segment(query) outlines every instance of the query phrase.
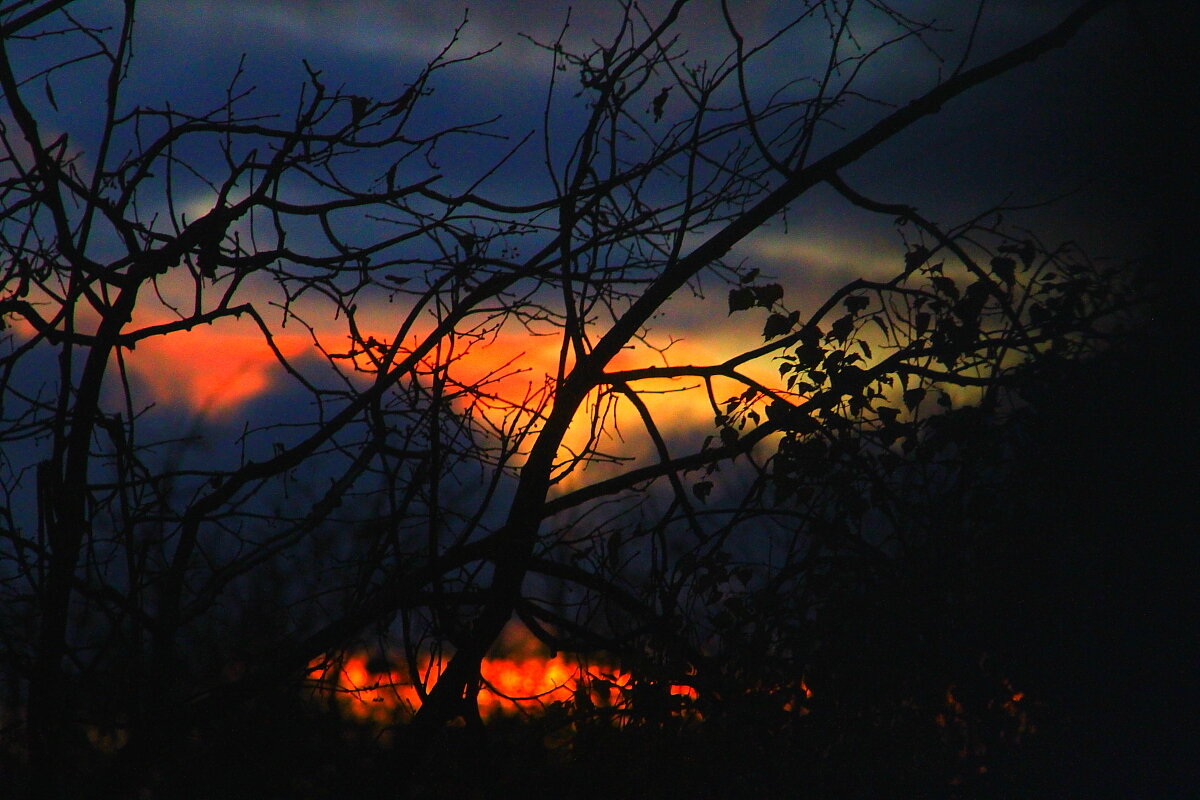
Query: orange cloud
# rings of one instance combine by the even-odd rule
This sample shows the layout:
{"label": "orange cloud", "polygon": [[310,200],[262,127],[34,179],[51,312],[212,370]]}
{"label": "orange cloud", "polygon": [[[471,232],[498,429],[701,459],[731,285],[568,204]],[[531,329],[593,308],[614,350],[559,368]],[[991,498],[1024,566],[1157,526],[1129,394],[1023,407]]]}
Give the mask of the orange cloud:
{"label": "orange cloud", "polygon": [[[250,322],[223,320],[211,325],[199,326],[190,331],[179,331],[142,340],[124,356],[127,366],[146,388],[155,401],[184,406],[206,415],[223,415],[279,386],[284,373],[275,356],[264,341],[261,332]],[[302,355],[313,346],[310,338],[297,334],[284,334],[275,336],[276,347],[289,359]]]}
{"label": "orange cloud", "polygon": [[[544,398],[548,380],[558,372],[562,349],[562,335],[534,336],[522,328],[505,328],[485,340],[472,341],[460,336],[443,351],[430,354],[422,368],[431,372],[435,363],[449,364],[447,371],[452,383],[447,392],[461,390],[454,404],[461,411],[469,410],[508,430],[535,430],[539,426],[532,409]],[[711,365],[762,344],[763,314],[726,315],[723,298],[702,300],[687,296],[674,300],[644,341],[637,341],[620,352],[607,367],[609,372],[654,366]],[[656,378],[630,383],[647,407],[660,434],[673,439],[691,434],[697,448],[704,435],[715,433],[714,412],[705,383],[700,378]],[[651,456],[654,448],[640,416],[632,404],[621,397],[597,411],[595,393],[579,411],[563,443],[565,451],[580,452],[592,436],[591,414],[606,414],[596,443],[603,450],[637,460]],[[387,328],[396,314],[393,307],[375,308],[368,306],[360,309],[357,319],[364,336],[385,343],[391,341]],[[738,368],[740,372],[770,387],[779,385],[777,366],[769,357]],[[718,376],[712,380],[712,393],[718,403],[745,391],[745,384]],[[559,488],[566,488],[577,480],[573,477]],[[360,357],[359,366],[367,366],[367,360]],[[573,365],[568,351],[566,368]],[[606,473],[611,467],[593,466]]]}

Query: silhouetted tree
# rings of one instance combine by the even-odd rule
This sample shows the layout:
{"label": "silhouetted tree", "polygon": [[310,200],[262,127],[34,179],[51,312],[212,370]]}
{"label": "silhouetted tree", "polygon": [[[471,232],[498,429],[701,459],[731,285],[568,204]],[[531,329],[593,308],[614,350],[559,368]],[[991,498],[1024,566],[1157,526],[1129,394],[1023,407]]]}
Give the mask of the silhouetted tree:
{"label": "silhouetted tree", "polygon": [[[1001,222],[997,208],[961,226],[940,226],[909,205],[864,195],[841,172],[958,97],[1067,42],[1105,3],[1085,2],[1040,36],[974,64],[970,29],[933,87],[891,106],[865,106],[857,81],[870,64],[909,42],[938,52],[935,27],[886,4],[805,3],[760,43],[741,31],[735,4],[719,3],[724,60],[692,63],[674,35],[688,2],[674,2],[657,18],[628,3],[614,34],[580,53],[564,37],[541,44],[553,69],[541,134],[518,141],[511,153],[543,144],[546,176],[514,201],[496,187],[509,157],[461,175],[455,157],[494,132],[494,120],[444,121],[425,110],[443,72],[477,67],[450,45],[407,83],[369,96],[331,87],[313,65],[291,112],[263,112],[239,67],[219,107],[198,111],[131,103],[126,97],[136,3],[98,27],[73,12],[91,4],[59,0],[0,8],[0,317],[5,337],[0,357],[3,634],[7,726],[25,733],[29,771],[47,796],[77,787],[87,729],[120,728],[129,764],[162,759],[200,731],[304,674],[313,660],[377,633],[413,661],[422,650],[446,661],[408,730],[411,756],[454,719],[474,720],[480,661],[514,614],[555,649],[612,653],[643,675],[630,719],[650,728],[672,718],[655,684],[690,683],[713,718],[765,693],[778,711],[809,664],[846,664],[832,627],[856,594],[880,584],[907,598],[954,574],[952,537],[969,521],[986,461],[965,451],[986,441],[971,431],[1016,407],[1007,392],[1032,366],[1069,362],[1100,351],[1132,299],[1120,273]],[[309,416],[242,432],[237,446],[204,454],[215,432],[164,429],[124,362],[138,345],[235,318],[254,324]],[[853,280],[812,311],[789,307],[785,288],[749,265],[724,261],[736,244],[822,184],[854,206],[897,219],[904,240],[892,278]],[[664,348],[647,328],[669,299],[703,279],[728,285],[719,313],[762,314],[763,345],[704,364],[673,363],[669,352],[634,367],[613,360],[638,342]],[[646,399],[666,386],[706,389],[716,426],[703,447],[679,446]],[[522,364],[485,359],[498,334],[516,329],[556,341],[557,368],[511,389]],[[827,48],[807,83],[778,77],[770,61],[800,35]],[[53,88],[81,76],[95,82],[96,114],[62,128]],[[654,456],[629,465],[606,449],[619,410],[643,429]],[[276,342],[284,324],[309,332],[320,359],[290,356]],[[775,385],[751,378],[745,365],[766,360],[779,367]],[[393,301],[390,331],[365,318],[367,306]],[[825,703],[859,684],[827,673]],[[926,576],[896,572],[896,557],[929,564]],[[563,101],[583,112],[577,121],[559,121]]]}

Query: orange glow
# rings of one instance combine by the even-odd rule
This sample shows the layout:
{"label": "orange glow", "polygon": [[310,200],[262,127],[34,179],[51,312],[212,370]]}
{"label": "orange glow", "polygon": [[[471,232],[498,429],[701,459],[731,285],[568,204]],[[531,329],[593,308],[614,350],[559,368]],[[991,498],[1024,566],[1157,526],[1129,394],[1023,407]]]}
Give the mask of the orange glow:
{"label": "orange glow", "polygon": [[[150,402],[213,417],[231,414],[247,403],[279,389],[290,380],[254,322],[243,315],[143,339],[121,353],[141,405]],[[474,337],[478,332],[445,337],[416,367],[422,381],[437,373],[451,378],[446,390],[455,408],[508,432],[536,431],[544,414],[563,351],[561,330],[537,337],[520,327],[509,326]],[[685,297],[672,301],[668,318],[676,324],[655,329],[620,351],[607,368],[609,372],[672,365],[712,365],[761,343],[761,315],[726,316],[719,301]],[[579,453],[591,443],[604,452],[638,460],[651,456],[655,450],[633,405],[618,395],[610,406],[593,391],[563,442],[564,452]],[[274,343],[287,360],[333,357],[332,366],[364,384],[374,378],[372,359],[360,350],[351,351],[345,320],[324,318],[321,309],[300,304],[291,308],[313,322],[311,330],[302,325],[274,330]],[[704,382],[696,378],[653,378],[630,382],[650,411],[661,434],[691,433],[698,447],[704,436],[715,433],[713,408]],[[141,304],[126,330],[130,332],[179,320],[167,306],[186,309],[194,287],[184,272],[155,284],[164,301]],[[375,356],[383,355],[393,341],[399,309],[392,305],[366,302],[355,317],[360,335]],[[765,385],[779,387],[778,365],[768,357],[739,367],[739,371]],[[746,390],[741,382],[719,376],[712,378],[713,396],[719,403]],[[265,309],[276,298],[270,285],[247,288],[245,297]],[[398,348],[401,359],[425,335],[418,329]],[[11,322],[22,338],[35,336],[33,328],[19,316]],[[584,479],[576,472],[556,488],[567,492]],[[85,307],[76,325],[99,324]],[[619,468],[600,461],[595,468],[601,473]],[[587,415],[595,413],[599,419],[595,432]],[[586,480],[607,477],[593,472]],[[565,369],[573,366],[569,350]]]}
{"label": "orange glow", "polygon": [[[446,392],[457,410],[509,432],[537,431],[564,353],[561,333],[535,337],[522,328],[509,326],[476,341],[464,336],[447,337],[419,363],[417,370],[425,381],[436,373],[447,378]],[[679,327],[655,332],[646,342],[637,339],[616,355],[605,370],[609,373],[663,366],[710,365],[762,343],[759,317],[713,317],[710,301],[679,301],[682,318]],[[562,443],[561,461],[592,446],[601,451],[633,460],[615,465],[599,461],[557,483],[555,490],[560,493],[631,467],[656,453],[637,410],[624,397],[614,394],[600,400],[594,390],[580,408]],[[629,384],[639,395],[663,435],[690,434],[697,450],[706,435],[715,434],[714,411],[705,382],[698,378],[642,378]],[[361,335],[376,355],[385,353],[392,342],[395,308],[366,307],[359,309],[356,319]],[[778,364],[765,358],[738,368],[744,374],[768,386],[779,387]],[[745,392],[745,385],[726,376],[712,377],[712,394],[719,403]],[[369,380],[375,367],[366,353],[356,352],[353,358],[338,361],[346,369],[356,368]],[[399,346],[397,359],[404,359],[421,339],[417,333]],[[317,332],[333,353],[340,334],[323,330]],[[568,349],[565,366],[569,372],[574,362]],[[523,454],[515,453],[510,464],[519,465]],[[599,421],[595,426],[589,416],[595,414]]]}
{"label": "orange glow", "polygon": [[[486,658],[481,665],[482,684],[478,697],[479,712],[484,719],[520,714],[536,714],[552,702],[578,702],[583,692],[593,704],[601,706],[619,706],[621,689],[629,685],[631,676],[618,670],[590,671],[577,661],[560,655],[555,657]],[[318,658],[311,666],[322,689],[335,695],[341,708],[356,719],[381,723],[410,717],[421,704],[419,692],[403,668],[373,673],[368,668],[368,656],[357,654],[346,658],[341,665],[323,665]],[[418,666],[429,684],[435,683],[442,667],[425,657]]]}
{"label": "orange glow", "polygon": [[[480,665],[481,685],[477,700],[481,718],[488,720],[503,716],[540,714],[551,703],[572,704],[576,707],[624,708],[634,683],[633,675],[618,668],[587,664],[566,655],[546,656],[537,640],[520,626],[510,625],[503,633],[499,646],[504,656],[485,658]],[[356,719],[382,724],[409,718],[421,706],[420,693],[404,667],[378,668],[364,653],[349,655],[340,663],[316,659],[309,665],[320,693],[336,698],[339,708]],[[419,679],[427,688],[435,684],[443,665],[423,655],[418,662]],[[687,706],[699,696],[692,687],[672,684],[668,693],[683,700],[680,707],[681,713],[694,714]]]}
{"label": "orange glow", "polygon": [[[228,319],[142,340],[125,356],[131,370],[142,380],[156,401],[184,405],[202,413],[224,413],[277,388],[286,377],[253,321]],[[506,327],[479,340],[463,335],[447,338],[421,361],[417,371],[427,376],[443,366],[452,383],[447,391],[468,388],[453,401],[461,411],[468,407],[496,422],[517,410],[533,424],[532,408],[543,398],[548,379],[557,373],[562,352],[562,335],[531,336],[525,329]],[[758,317],[713,318],[710,301],[689,300],[672,303],[681,314],[678,327],[654,332],[649,340],[658,351],[638,341],[620,352],[608,368],[609,372],[654,366],[716,363],[740,351],[761,344]],[[711,431],[713,411],[702,381],[695,379],[655,379],[631,384],[641,393],[662,432]],[[331,355],[351,355],[334,363],[346,372],[370,381],[374,366],[366,353],[351,352],[343,320],[329,320],[299,333],[276,331],[275,343],[289,360],[310,351],[315,356],[314,335]],[[393,306],[365,305],[356,316],[359,331],[375,355],[382,355],[393,340],[397,309]],[[651,452],[635,412],[627,402],[621,401],[616,420],[620,430],[608,425],[601,446],[616,446],[629,456],[629,450]],[[743,365],[742,371],[767,385],[778,385],[777,365],[765,358],[761,363]],[[741,393],[746,387],[725,377],[715,377],[712,386],[718,400]],[[138,312],[135,328],[164,323],[169,319],[161,310]],[[585,443],[589,424],[573,425],[565,446],[576,450]],[[421,337],[419,333],[401,344],[398,357],[403,358]]]}
{"label": "orange glow", "polygon": [[799,694],[790,696],[782,705],[783,710],[790,713],[795,713],[801,716],[807,715],[810,711],[803,701],[806,701],[812,698],[813,692],[802,678],[796,688]]}
{"label": "orange glow", "polygon": [[[554,703],[586,713],[594,709],[612,709],[612,723],[619,725],[629,716],[619,712],[631,712],[636,680],[627,670],[596,663],[589,664],[566,655],[547,656],[540,642],[519,624],[506,627],[497,646],[498,655],[484,659],[481,664],[481,685],[477,700],[480,716],[485,720],[518,715],[538,716]],[[383,725],[410,719],[421,704],[420,694],[406,667],[374,662],[364,653],[355,653],[338,662],[315,659],[310,665],[319,697],[334,700],[341,711],[357,720]],[[814,694],[803,678],[797,682],[767,690],[783,711],[800,716],[810,713],[806,703]],[[669,713],[694,720],[704,719],[694,704],[699,696],[693,687],[672,683],[667,691],[675,700]],[[418,681],[426,688],[434,686],[444,664],[424,655],[417,660]]]}
{"label": "orange glow", "polygon": [[[283,373],[274,355],[264,342],[260,331],[252,325],[223,321],[212,325],[199,326],[190,331],[179,331],[142,340],[134,350],[125,352],[125,362],[134,375],[146,384],[155,402],[185,405],[200,413],[214,415],[228,412],[278,386]],[[312,347],[311,341],[297,334],[275,336],[276,345],[286,358],[294,358]]]}

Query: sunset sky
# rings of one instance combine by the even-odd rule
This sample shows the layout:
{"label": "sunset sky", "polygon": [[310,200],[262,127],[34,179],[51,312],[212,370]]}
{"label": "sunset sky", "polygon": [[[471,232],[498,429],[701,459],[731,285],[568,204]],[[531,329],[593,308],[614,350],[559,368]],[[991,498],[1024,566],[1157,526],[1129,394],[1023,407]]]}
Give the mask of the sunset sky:
{"label": "sunset sky", "polygon": [[[452,55],[466,56],[499,45],[481,59],[441,73],[414,124],[420,127],[499,117],[493,128],[507,139],[473,139],[470,146],[436,154],[449,186],[466,185],[526,133],[539,127],[551,65],[549,54],[521,36],[552,42],[567,20],[568,4],[559,2],[482,2],[465,12],[458,4],[238,0],[150,1],[141,5],[126,103],[200,110],[219,104],[243,54],[249,107],[286,115],[296,105],[306,58],[329,86],[376,97],[395,97],[465,21]],[[1139,17],[1121,5],[1086,27],[1075,43],[948,106],[846,171],[850,183],[884,201],[912,203],[934,220],[952,224],[999,203],[1037,203],[1076,189],[1080,193],[1022,218],[1047,241],[1074,238],[1099,254],[1127,255],[1129,235],[1146,225],[1147,164],[1137,128],[1149,108],[1138,74],[1149,67],[1128,55],[1136,46]],[[306,412],[288,401],[287,382],[249,318],[142,341],[124,359],[142,402],[156,402],[163,420],[218,423],[237,431],[249,417],[289,418]],[[866,215],[821,186],[792,208],[786,232],[780,225],[754,233],[734,253],[786,287],[790,306],[808,311],[849,279],[893,275],[904,249],[889,219]],[[700,296],[679,296],[655,323],[651,336],[675,364],[714,362],[761,342],[761,314],[726,315],[724,286],[710,280]],[[560,341],[507,329],[462,364],[464,375],[510,362],[522,370],[501,382],[505,390],[519,394],[554,369]],[[1002,0],[985,5],[975,60],[1035,35],[1061,17],[1074,4]],[[859,89],[903,102],[932,86],[944,64],[901,49],[864,75]],[[49,123],[68,131],[83,148],[99,117],[95,78],[76,72],[55,85],[58,113],[42,108]],[[546,194],[539,146],[529,146],[486,185],[492,196],[517,202]],[[726,52],[717,3],[700,1],[682,15],[679,30],[696,60]],[[603,38],[615,25],[614,3],[584,3],[571,10],[567,44]],[[310,332],[266,314],[283,355],[317,368],[321,361]],[[711,428],[711,411],[701,397],[686,405],[669,394],[650,401],[672,404],[665,423],[679,430]],[[974,5],[953,0],[905,4],[906,11],[960,29],[969,24]],[[746,36],[764,36],[779,23],[781,3],[736,3]],[[390,340],[399,307],[381,301],[360,306],[359,325]],[[802,46],[772,60],[768,77],[784,80],[815,68]],[[307,319],[326,348],[336,347],[344,323],[316,307]],[[152,300],[140,302],[134,324],[159,324],[172,316]],[[200,191],[174,200],[194,220],[214,198]],[[560,101],[555,124],[567,130],[580,110]],[[662,363],[662,357],[649,351],[628,354],[627,365]],[[268,289],[249,287],[247,299],[275,301]],[[766,380],[775,368],[768,361],[750,370]],[[653,18],[666,7],[662,0],[643,4]],[[170,275],[159,288],[170,297]]]}
{"label": "sunset sky", "polygon": [[[1156,433],[1180,450],[1183,321],[1195,316],[1186,283],[1163,276],[1196,221],[1179,195],[1195,190],[1171,149],[1195,144],[1174,130],[1189,80],[1178,23],[1147,0],[1113,0],[1064,47],[945,101],[984,68],[1099,0],[690,0],[674,26],[619,74],[592,68],[629,13],[641,41],[673,4],[665,0],[437,0],[138,0],[128,72],[109,84],[128,0],[6,3],[0,71],[0,534],[4,704],[26,715],[29,747],[0,741],[0,772],[14,758],[55,782],[69,726],[111,715],[109,752],[124,726],[154,746],[113,769],[123,774],[191,742],[273,681],[306,672],[311,692],[359,719],[389,724],[423,698],[432,723],[452,722],[482,673],[484,716],[532,713],[560,699],[581,711],[626,702],[648,726],[727,705],[735,719],[742,688],[813,722],[853,750],[839,720],[867,720],[904,746],[927,747],[853,699],[858,673],[908,718],[929,671],[931,726],[955,734],[958,669],[996,683],[1003,725],[1024,721],[1039,689],[1009,677],[1004,648],[1048,687],[1072,678],[1054,659],[1103,626],[1113,642],[1142,625],[1161,585],[1154,514],[1185,469],[1153,452]],[[636,690],[656,684],[687,703],[639,709]],[[1115,680],[1106,672],[1073,708],[1087,711]],[[1127,604],[1092,603],[1091,590],[1134,595]],[[159,707],[179,742],[156,743]],[[1077,718],[1092,736],[1109,722],[1098,711]],[[1173,315],[1156,286],[1185,298]]]}

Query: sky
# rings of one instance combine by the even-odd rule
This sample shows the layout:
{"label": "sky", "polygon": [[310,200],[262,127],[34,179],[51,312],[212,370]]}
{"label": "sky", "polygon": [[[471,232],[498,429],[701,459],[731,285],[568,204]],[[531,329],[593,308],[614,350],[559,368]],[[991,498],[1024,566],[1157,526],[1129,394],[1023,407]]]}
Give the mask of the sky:
{"label": "sky", "polygon": [[[551,69],[550,54],[530,41],[551,42],[561,34],[568,47],[604,38],[616,23],[615,3],[479,1],[467,9],[461,3],[331,2],[319,0],[149,0],[140,6],[126,103],[200,110],[219,103],[243,56],[249,107],[285,114],[296,105],[306,59],[330,86],[377,97],[394,96],[459,33],[450,55],[487,54],[440,74],[416,124],[433,125],[495,117],[494,130],[505,135],[437,154],[449,185],[466,185],[526,133],[539,127]],[[1144,81],[1153,67],[1139,57],[1139,24],[1147,13],[1120,3],[1089,25],[1074,43],[949,105],[844,171],[851,185],[882,200],[913,204],[934,220],[951,224],[1000,203],[1037,203],[1074,190],[1076,194],[1022,218],[1047,240],[1074,238],[1096,253],[1129,256],[1152,219],[1146,173],[1156,168],[1144,140],[1147,115],[1155,112]],[[246,421],[287,419],[305,412],[255,330],[245,319],[144,341],[124,356],[136,386],[165,424],[238,432]],[[749,236],[734,252],[783,284],[796,308],[811,308],[849,279],[892,275],[904,250],[891,222],[853,208],[820,186],[791,208],[786,229],[778,223]],[[681,294],[654,323],[655,342],[671,342],[671,363],[714,361],[760,343],[761,317],[726,315],[724,285],[709,281],[701,296]],[[976,6],[955,0],[904,3],[905,10],[954,31],[930,37],[944,58],[904,44],[865,73],[859,89],[903,103],[924,91],[962,55],[961,30],[970,23]],[[1058,20],[1074,3],[995,0],[984,5],[972,63],[1028,38]],[[505,330],[474,369],[484,372],[498,360],[523,368],[505,386],[516,394],[553,368],[559,343]],[[72,132],[84,153],[98,114],[95,73],[80,70],[58,79],[52,124]],[[718,59],[728,50],[715,1],[699,0],[681,16],[678,31],[693,59]],[[544,193],[537,145],[520,150],[488,186],[492,194],[516,202]],[[800,39],[766,59],[756,78],[765,87],[813,69],[821,42]],[[654,399],[673,435],[712,433],[707,402],[681,403],[669,395]],[[744,34],[752,41],[775,31],[785,4],[745,0],[735,5]],[[294,325],[276,329],[278,347],[289,358],[316,361],[311,334]],[[359,323],[387,338],[397,308],[382,301],[359,308]],[[569,131],[582,112],[565,91],[552,116],[557,129]],[[199,191],[174,199],[194,219],[212,202],[212,195]],[[164,308],[142,303],[134,323],[153,324],[171,318]],[[869,107],[844,118],[850,130],[886,110]],[[79,13],[102,16],[107,5],[84,3]],[[662,13],[665,2],[641,3],[651,19]],[[628,363],[651,363],[660,357],[645,350]],[[859,32],[866,43],[881,33],[868,24]],[[774,370],[769,363],[754,368],[764,381]],[[340,325],[312,310],[318,325]]]}

